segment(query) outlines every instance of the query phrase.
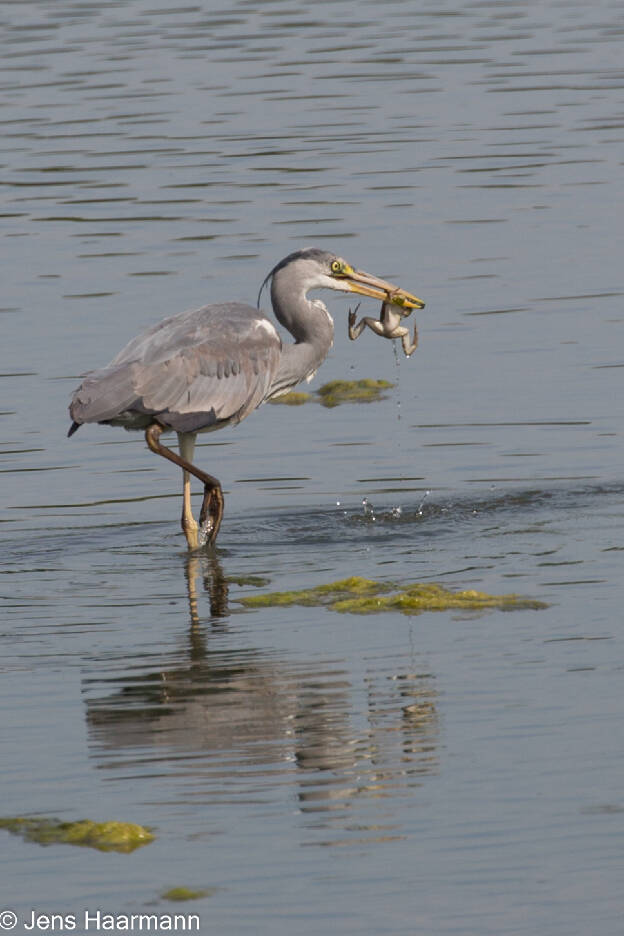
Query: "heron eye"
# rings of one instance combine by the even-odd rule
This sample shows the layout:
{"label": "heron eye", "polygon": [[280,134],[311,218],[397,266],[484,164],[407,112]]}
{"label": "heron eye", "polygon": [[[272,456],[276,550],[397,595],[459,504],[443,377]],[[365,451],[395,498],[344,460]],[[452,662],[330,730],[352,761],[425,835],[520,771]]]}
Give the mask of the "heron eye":
{"label": "heron eye", "polygon": [[335,274],[341,274],[344,270],[344,263],[337,259],[332,261],[331,266],[331,271]]}

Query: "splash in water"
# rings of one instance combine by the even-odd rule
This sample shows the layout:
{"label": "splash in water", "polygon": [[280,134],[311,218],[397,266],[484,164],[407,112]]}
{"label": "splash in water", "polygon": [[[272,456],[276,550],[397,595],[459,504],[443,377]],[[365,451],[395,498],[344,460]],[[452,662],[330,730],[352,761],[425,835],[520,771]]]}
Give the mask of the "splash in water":
{"label": "splash in water", "polygon": [[376,518],[373,505],[368,501],[368,498],[364,497],[362,501],[362,504],[364,512],[364,516],[373,521],[377,520]]}
{"label": "splash in water", "polygon": [[209,538],[213,524],[212,517],[208,516],[199,527],[198,534],[198,546],[201,547],[205,546]]}
{"label": "splash in water", "polygon": [[[338,499],[336,502],[336,508],[339,509],[342,507],[341,501]],[[348,512],[345,508],[342,511],[343,516],[347,517]]]}
{"label": "splash in water", "polygon": [[423,515],[423,508],[426,500],[431,494],[431,490],[427,489],[424,493],[424,495],[418,507],[417,512],[418,515],[421,516]]}

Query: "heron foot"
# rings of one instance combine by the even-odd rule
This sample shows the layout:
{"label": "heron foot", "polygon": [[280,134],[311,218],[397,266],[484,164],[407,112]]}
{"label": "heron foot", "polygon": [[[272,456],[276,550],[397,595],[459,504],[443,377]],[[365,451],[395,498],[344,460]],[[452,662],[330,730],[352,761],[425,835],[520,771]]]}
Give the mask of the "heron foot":
{"label": "heron foot", "polygon": [[205,484],[204,493],[199,519],[199,529],[198,533],[199,545],[212,545],[216,539],[220,527],[224,509],[224,498],[221,486]]}

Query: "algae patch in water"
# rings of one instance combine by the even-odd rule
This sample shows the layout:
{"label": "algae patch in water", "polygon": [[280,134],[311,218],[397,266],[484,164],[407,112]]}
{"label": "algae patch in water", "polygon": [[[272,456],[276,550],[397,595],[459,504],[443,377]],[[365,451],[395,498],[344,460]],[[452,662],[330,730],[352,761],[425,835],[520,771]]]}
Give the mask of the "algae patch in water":
{"label": "algae patch in water", "polygon": [[192,889],[184,886],[178,886],[171,888],[160,894],[161,899],[180,902],[200,899],[206,897],[212,896],[217,890],[217,888],[210,888],[199,890]]}
{"label": "algae patch in water", "polygon": [[547,607],[545,603],[513,594],[501,595],[492,595],[472,589],[454,592],[436,584],[411,583],[405,587],[390,583],[382,583],[360,577],[346,579],[298,591],[278,592],[243,597],[239,599],[244,606],[249,608],[297,605],[310,606],[324,606],[341,613],[355,613],[364,614],[392,610],[407,614],[417,614],[427,611],[440,611],[452,609],[469,610],[483,610],[493,608],[505,610],[526,609],[537,609]]}
{"label": "algae patch in water", "polygon": [[313,394],[305,392],[294,391],[275,398],[271,403],[295,406],[304,404],[308,402],[319,402],[327,408],[332,408],[344,403],[373,402],[384,398],[384,392],[394,387],[394,383],[381,379],[362,379],[353,381],[341,380],[334,380],[323,385]]}
{"label": "algae patch in water", "polygon": [[325,384],[317,391],[322,405],[328,407],[333,407],[348,402],[372,402],[382,398],[384,391],[391,389],[395,384],[385,380],[363,379],[355,381],[335,380]]}
{"label": "algae patch in water", "polygon": [[137,824],[113,821],[105,822],[96,822],[89,820],[81,820],[72,822],[64,821],[54,818],[5,818],[0,818],[0,828],[6,829],[13,834],[22,836],[25,840],[44,845],[55,844],[67,844],[93,848],[103,851],[113,851],[128,853],[154,840],[154,835],[147,829]]}
{"label": "algae patch in water", "polygon": [[297,591],[276,592],[258,595],[246,596],[239,599],[246,607],[270,607],[295,605],[332,607],[336,602],[349,599],[371,597],[380,594],[382,590],[391,590],[392,586],[385,586],[380,583],[358,577],[351,577],[346,579],[308,589]]}

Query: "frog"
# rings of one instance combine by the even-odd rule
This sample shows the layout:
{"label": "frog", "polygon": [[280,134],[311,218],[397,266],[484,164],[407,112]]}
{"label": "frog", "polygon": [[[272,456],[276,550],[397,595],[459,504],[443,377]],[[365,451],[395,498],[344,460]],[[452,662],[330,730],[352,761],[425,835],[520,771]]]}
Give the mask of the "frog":
{"label": "frog", "polygon": [[354,310],[349,310],[348,329],[349,338],[354,341],[359,337],[364,329],[368,327],[379,336],[390,339],[400,338],[405,355],[409,357],[418,346],[418,334],[416,324],[414,327],[413,336],[410,341],[409,329],[401,325],[401,319],[410,313],[405,312],[402,307],[393,302],[390,297],[383,301],[378,320],[371,317],[364,317],[356,325],[357,312],[359,308],[359,303]]}

